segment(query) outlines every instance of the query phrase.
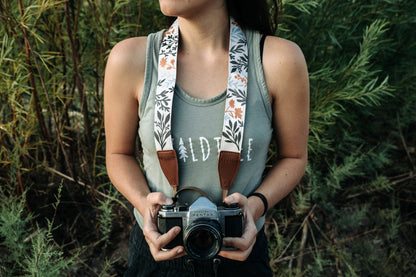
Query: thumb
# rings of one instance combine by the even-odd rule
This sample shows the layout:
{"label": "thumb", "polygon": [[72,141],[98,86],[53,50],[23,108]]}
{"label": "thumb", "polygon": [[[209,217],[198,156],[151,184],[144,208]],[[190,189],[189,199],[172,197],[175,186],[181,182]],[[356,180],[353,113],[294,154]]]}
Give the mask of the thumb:
{"label": "thumb", "polygon": [[169,197],[164,194],[164,193],[159,192],[155,192],[153,193],[149,193],[147,196],[147,200],[150,204],[155,205],[169,205],[173,204],[173,200]]}
{"label": "thumb", "polygon": [[237,205],[242,206],[246,204],[247,200],[247,198],[241,194],[239,193],[234,193],[228,196],[224,199],[224,202],[228,204],[239,204]]}

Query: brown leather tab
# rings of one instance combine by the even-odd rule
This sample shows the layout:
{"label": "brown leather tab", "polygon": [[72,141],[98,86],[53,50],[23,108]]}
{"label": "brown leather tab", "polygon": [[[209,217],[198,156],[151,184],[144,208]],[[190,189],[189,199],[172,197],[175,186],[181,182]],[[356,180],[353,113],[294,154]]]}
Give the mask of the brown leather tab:
{"label": "brown leather tab", "polygon": [[239,168],[241,156],[241,153],[234,152],[228,151],[221,151],[219,157],[218,165],[218,169],[220,180],[221,188],[224,190],[228,190],[231,188],[234,181],[237,175]]}
{"label": "brown leather tab", "polygon": [[177,158],[175,150],[171,149],[172,150],[161,150],[157,151],[157,155],[159,159],[160,166],[170,185],[174,188],[178,187],[179,183],[178,172],[178,165]]}

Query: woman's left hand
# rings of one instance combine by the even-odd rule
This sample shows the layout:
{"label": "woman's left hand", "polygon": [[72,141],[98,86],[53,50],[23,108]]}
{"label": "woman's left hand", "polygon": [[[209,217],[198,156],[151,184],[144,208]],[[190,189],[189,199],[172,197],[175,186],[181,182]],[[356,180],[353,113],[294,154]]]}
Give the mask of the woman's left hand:
{"label": "woman's left hand", "polygon": [[243,261],[247,259],[251,252],[256,241],[257,230],[253,216],[252,212],[248,205],[248,199],[243,195],[239,193],[234,193],[224,199],[224,202],[228,204],[237,204],[242,209],[244,216],[244,231],[241,237],[227,237],[223,238],[223,246],[236,248],[238,250],[223,250],[218,254],[223,257],[234,260]]}

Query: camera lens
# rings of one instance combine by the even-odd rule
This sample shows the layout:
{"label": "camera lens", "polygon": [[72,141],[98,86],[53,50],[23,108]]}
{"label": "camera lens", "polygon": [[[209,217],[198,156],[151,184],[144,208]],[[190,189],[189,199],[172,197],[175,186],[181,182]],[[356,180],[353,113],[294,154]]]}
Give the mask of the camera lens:
{"label": "camera lens", "polygon": [[184,246],[186,251],[192,258],[200,260],[209,259],[213,258],[217,255],[221,248],[222,244],[222,238],[220,230],[220,226],[218,222],[214,220],[198,219],[189,225],[186,229],[184,233]]}
{"label": "camera lens", "polygon": [[201,230],[194,232],[188,239],[189,243],[193,245],[196,248],[202,251],[205,251],[212,247],[212,246],[214,242],[214,237],[212,233],[206,230]]}

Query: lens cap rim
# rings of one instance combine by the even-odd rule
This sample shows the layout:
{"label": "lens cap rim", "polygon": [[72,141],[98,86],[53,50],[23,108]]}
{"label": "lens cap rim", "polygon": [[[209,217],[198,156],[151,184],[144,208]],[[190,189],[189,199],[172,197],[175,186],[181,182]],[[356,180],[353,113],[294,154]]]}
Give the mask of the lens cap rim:
{"label": "lens cap rim", "polygon": [[[222,234],[219,222],[217,220],[207,219],[199,219],[189,225],[184,232],[184,239],[183,239],[185,250],[191,258],[198,260],[208,260],[213,258],[221,251],[222,245]],[[189,239],[194,232],[202,229],[210,231],[214,238],[212,246],[208,250],[204,250],[203,253],[196,253],[193,247],[189,245]],[[217,225],[218,228],[216,228],[212,225]]]}

